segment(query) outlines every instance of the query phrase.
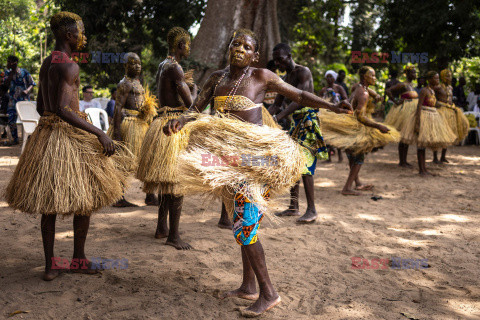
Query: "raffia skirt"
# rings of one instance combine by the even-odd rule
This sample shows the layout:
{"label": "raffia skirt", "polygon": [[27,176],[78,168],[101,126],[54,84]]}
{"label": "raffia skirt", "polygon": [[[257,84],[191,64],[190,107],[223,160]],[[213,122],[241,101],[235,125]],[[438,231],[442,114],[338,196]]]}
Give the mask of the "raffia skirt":
{"label": "raffia skirt", "polygon": [[116,143],[116,152],[111,158],[104,155],[102,146],[95,135],[74,127],[60,119],[57,115],[49,114],[40,118],[39,124],[29,139],[4,195],[8,203],[13,208],[31,214],[89,215],[100,208],[110,205],[120,199],[126,186],[128,174],[134,158],[130,151],[120,143]]}
{"label": "raffia skirt", "polygon": [[182,193],[178,187],[179,178],[176,170],[177,159],[180,152],[185,149],[188,141],[188,130],[182,130],[176,134],[168,136],[163,133],[163,128],[169,120],[178,118],[186,108],[182,107],[176,108],[163,107],[163,111],[151,124],[146,133],[139,155],[139,160],[136,178],[144,183],[143,190],[147,193],[174,194],[179,195]]}
{"label": "raffia skirt", "polygon": [[263,208],[268,215],[272,202],[264,199],[263,195],[268,188],[273,194],[286,193],[300,178],[305,165],[305,160],[300,146],[284,131],[265,125],[261,126],[245,122],[232,117],[224,116],[195,115],[198,119],[189,123],[185,127],[190,133],[187,149],[180,153],[177,165],[180,186],[185,194],[200,194],[209,195],[222,199],[229,213],[233,214],[234,193],[240,192],[252,202]]}
{"label": "raffia skirt", "polygon": [[453,133],[456,134],[457,138],[453,144],[457,144],[464,140],[468,134],[469,128],[469,122],[461,109],[455,106],[453,108],[443,107],[439,108],[438,111],[443,118],[450,127]]}
{"label": "raffia skirt", "polygon": [[390,130],[388,133],[383,133],[378,129],[364,125],[358,121],[355,115],[351,114],[337,114],[330,111],[322,111],[320,115],[322,133],[326,143],[340,149],[348,150],[354,154],[364,154],[369,152],[376,148],[382,147],[390,143],[398,142],[400,139],[400,133],[394,128],[387,125]]}
{"label": "raffia skirt", "polygon": [[400,106],[394,107],[390,111],[385,119],[384,123],[393,127],[400,132],[406,124],[406,122],[409,118],[416,110],[418,105],[418,99],[410,99],[408,100],[404,100]]}
{"label": "raffia skirt", "polygon": [[[120,132],[122,140],[135,157],[138,158],[142,144],[144,138],[149,126],[148,122],[142,119],[137,116],[131,116],[127,115],[122,121],[120,128]],[[113,126],[109,126],[108,135],[113,139]]]}
{"label": "raffia skirt", "polygon": [[402,142],[408,144],[416,144],[418,149],[429,148],[436,150],[441,149],[453,144],[457,138],[457,137],[445,120],[439,113],[436,108],[423,106],[420,115],[420,126],[418,135],[414,132],[415,122],[415,114],[411,115],[402,131]]}

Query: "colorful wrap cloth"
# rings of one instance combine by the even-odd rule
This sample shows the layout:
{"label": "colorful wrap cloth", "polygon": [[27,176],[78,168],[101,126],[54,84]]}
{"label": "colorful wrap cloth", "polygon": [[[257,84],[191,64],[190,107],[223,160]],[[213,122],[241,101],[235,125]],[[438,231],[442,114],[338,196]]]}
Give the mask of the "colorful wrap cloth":
{"label": "colorful wrap cloth", "polygon": [[[96,136],[69,124],[55,114],[45,112],[41,118],[38,125],[28,141],[13,175],[6,189],[5,196],[8,203],[12,208],[28,213],[34,214],[89,215],[100,208],[110,205],[120,199],[126,186],[128,176],[133,165],[134,157],[122,143],[114,143],[117,151],[110,157],[103,155],[103,147]],[[76,112],[82,118],[88,122],[86,113]]]}
{"label": "colorful wrap cloth", "polygon": [[304,175],[314,175],[316,166],[317,159],[324,160],[328,159],[328,153],[326,145],[321,132],[318,116],[318,109],[314,109],[309,107],[303,107],[303,108],[295,111],[291,116],[291,126],[288,134],[303,147],[302,150],[306,160],[306,165],[302,173]]}

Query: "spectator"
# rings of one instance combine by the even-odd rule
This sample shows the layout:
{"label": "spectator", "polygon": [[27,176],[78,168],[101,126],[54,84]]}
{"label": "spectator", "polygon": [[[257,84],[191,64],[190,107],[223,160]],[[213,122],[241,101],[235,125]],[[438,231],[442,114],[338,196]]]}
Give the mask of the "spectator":
{"label": "spectator", "polygon": [[348,97],[349,93],[349,91],[347,86],[344,82],[346,75],[345,71],[341,69],[341,70],[338,71],[337,78],[335,82],[337,84],[338,84],[343,87],[343,88]]}
{"label": "spectator", "polygon": [[384,108],[385,115],[388,114],[389,111],[393,105],[393,102],[389,100],[390,101],[386,101],[386,89],[387,89],[394,86],[401,82],[397,79],[398,73],[399,72],[395,70],[391,70],[389,71],[390,75],[390,80],[387,81],[385,85],[384,102],[385,100],[385,110]]}
{"label": "spectator", "polygon": [[113,119],[114,114],[114,110],[116,97],[116,88],[113,88],[110,90],[111,94],[111,98],[109,102],[108,102],[105,110],[107,113],[109,118],[109,122],[111,123]]}
{"label": "spectator", "polygon": [[8,105],[7,107],[8,123],[13,140],[5,145],[15,145],[19,143],[18,139],[17,124],[16,125],[17,118],[16,103],[20,101],[29,101],[30,99],[29,95],[32,89],[36,84],[28,71],[18,67],[19,58],[15,56],[9,56],[7,59],[7,68],[2,84],[8,88]]}
{"label": "spectator", "polygon": [[426,80],[424,76],[420,76],[422,77],[417,78],[417,87],[415,87],[415,90],[419,95],[421,90],[426,84]]}
{"label": "spectator", "polygon": [[477,103],[477,100],[480,95],[480,83],[476,83],[478,84],[475,84],[475,88],[474,91],[470,92],[467,98],[468,106],[468,110],[472,111]]}
{"label": "spectator", "polygon": [[83,100],[80,100],[79,105],[79,110],[82,112],[89,108],[98,108],[102,109],[101,105],[98,101],[94,100],[93,101],[94,92],[93,87],[90,85],[85,85],[82,90],[83,94]]}
{"label": "spectator", "polygon": [[464,77],[460,77],[459,80],[459,85],[453,88],[453,98],[456,105],[464,110],[468,109],[467,108],[467,101],[465,93],[464,88],[466,81]]}

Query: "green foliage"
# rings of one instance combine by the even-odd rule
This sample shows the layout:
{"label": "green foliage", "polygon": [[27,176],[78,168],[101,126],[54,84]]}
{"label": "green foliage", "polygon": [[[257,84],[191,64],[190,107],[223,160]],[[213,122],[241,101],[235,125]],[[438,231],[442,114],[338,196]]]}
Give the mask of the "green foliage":
{"label": "green foliage", "polygon": [[466,85],[469,90],[473,90],[475,84],[480,83],[480,57],[475,57],[471,58],[463,58],[457,61],[452,64],[452,68],[454,76],[458,78],[462,76],[465,77],[467,85]]}

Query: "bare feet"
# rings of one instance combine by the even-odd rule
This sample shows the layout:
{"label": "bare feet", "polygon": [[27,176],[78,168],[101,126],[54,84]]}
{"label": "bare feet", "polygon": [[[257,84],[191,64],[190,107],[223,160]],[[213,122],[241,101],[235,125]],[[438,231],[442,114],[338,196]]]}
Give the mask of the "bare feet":
{"label": "bare feet", "polygon": [[76,263],[76,265],[73,265],[73,261],[70,266],[70,271],[74,273],[78,273],[90,275],[99,274],[103,270],[101,266],[97,264],[92,264],[92,262],[88,260],[84,259],[81,259],[77,258],[77,260],[84,261],[86,260],[86,263]]}
{"label": "bare feet", "polygon": [[342,190],[341,193],[342,195],[346,195],[359,196],[362,194],[353,190]]}
{"label": "bare feet", "polygon": [[300,216],[300,213],[298,209],[292,209],[290,208],[283,211],[275,213],[275,215],[279,217],[290,216]]}
{"label": "bare feet", "polygon": [[220,299],[222,299],[234,297],[240,298],[248,300],[256,300],[259,298],[259,294],[255,291],[251,292],[247,292],[247,291],[241,288],[235,290],[227,292],[220,296]]}
{"label": "bare feet", "polygon": [[315,210],[309,210],[307,207],[307,210],[305,214],[297,220],[297,223],[308,224],[306,223],[311,223],[315,222],[317,218],[317,214]]}
{"label": "bare feet", "polygon": [[436,164],[442,164],[442,162],[437,159],[434,159],[432,162]]}
{"label": "bare feet", "polygon": [[423,171],[418,173],[420,174],[418,175],[424,176],[422,177],[434,176],[433,174],[428,171]]}
{"label": "bare feet", "polygon": [[407,163],[401,163],[400,162],[399,167],[412,168],[413,166],[411,164]]}
{"label": "bare feet", "polygon": [[179,238],[175,240],[166,240],[168,241],[164,244],[172,246],[178,250],[189,250],[194,248],[189,244],[183,241]]}
{"label": "bare feet", "polygon": [[443,158],[439,161],[442,163],[449,163],[449,161],[445,158]]}
{"label": "bare feet", "polygon": [[271,309],[277,305],[281,302],[281,297],[277,295],[277,297],[272,300],[266,300],[265,298],[261,297],[251,306],[248,308],[240,311],[242,316],[248,318],[258,317],[259,316],[265,312]]}
{"label": "bare feet", "polygon": [[157,198],[155,194],[146,194],[145,203],[148,206],[158,206],[159,204],[158,198]]}
{"label": "bare feet", "polygon": [[374,187],[374,185],[368,184],[365,185],[361,184],[362,185],[357,185],[355,188],[355,190],[364,191],[369,191],[373,189]]}
{"label": "bare feet", "polygon": [[138,205],[131,203],[128,201],[123,197],[121,199],[111,206],[114,207],[138,207]]}
{"label": "bare feet", "polygon": [[61,274],[69,271],[69,269],[61,268],[57,269],[53,269],[45,270],[44,275],[43,273],[42,279],[45,281],[51,281],[57,277]]}

